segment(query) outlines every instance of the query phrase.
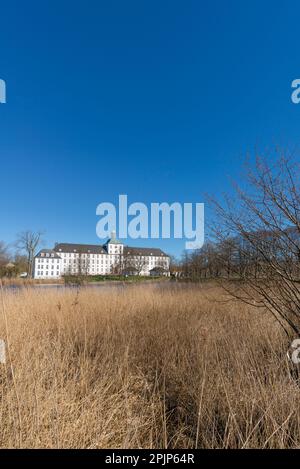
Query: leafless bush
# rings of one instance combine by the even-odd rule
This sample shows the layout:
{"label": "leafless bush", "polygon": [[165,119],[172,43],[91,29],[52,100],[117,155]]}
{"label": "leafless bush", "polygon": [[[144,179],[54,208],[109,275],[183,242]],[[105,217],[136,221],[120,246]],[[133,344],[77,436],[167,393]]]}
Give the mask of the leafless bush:
{"label": "leafless bush", "polygon": [[226,197],[224,205],[216,201],[211,201],[215,210],[217,223],[213,226],[213,233],[217,241],[214,247],[215,262],[218,266],[219,276],[224,277],[224,270],[227,278],[240,280],[238,291],[235,285],[232,289],[232,282],[227,284],[227,289],[237,297],[250,304],[269,310],[280,323],[288,334],[292,331],[298,335],[300,330],[300,204],[299,163],[290,155],[283,154],[278,151],[273,159],[257,156],[255,166],[248,165],[244,189],[235,183],[235,197]]}

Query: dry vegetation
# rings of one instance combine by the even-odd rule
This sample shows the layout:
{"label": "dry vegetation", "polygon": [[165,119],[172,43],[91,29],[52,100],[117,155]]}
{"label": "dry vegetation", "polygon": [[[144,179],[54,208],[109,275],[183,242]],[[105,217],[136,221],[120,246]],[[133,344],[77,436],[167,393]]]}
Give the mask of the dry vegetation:
{"label": "dry vegetation", "polygon": [[0,365],[0,410],[1,420],[0,447],[95,448],[177,448],[298,447],[300,443],[300,391],[296,376],[287,359],[287,339],[270,317],[237,302],[229,302],[215,286],[180,286],[160,287],[140,285],[121,288],[83,288],[79,291],[46,289],[22,289],[14,293],[3,290],[0,321],[0,336],[6,340],[8,347],[7,365]]}
{"label": "dry vegetation", "polygon": [[11,278],[7,278],[3,277],[1,280],[2,286],[7,287],[30,287],[35,285],[50,284],[62,284],[64,283],[63,279],[54,279],[56,280],[48,279],[30,279],[24,278],[26,279],[15,277]]}

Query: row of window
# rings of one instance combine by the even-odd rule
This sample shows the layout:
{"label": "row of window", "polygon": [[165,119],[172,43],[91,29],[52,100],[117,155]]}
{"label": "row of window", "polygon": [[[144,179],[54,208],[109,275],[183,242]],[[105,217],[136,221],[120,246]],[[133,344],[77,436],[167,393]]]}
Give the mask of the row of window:
{"label": "row of window", "polygon": [[60,259],[42,259],[38,258],[37,260],[38,264],[51,263],[58,263]]}
{"label": "row of window", "polygon": [[[37,276],[54,276],[55,274],[55,272],[53,271],[49,272],[49,271],[42,272],[44,271],[37,271]],[[56,273],[56,276],[60,276],[60,272],[58,270]]]}
{"label": "row of window", "polygon": [[[116,257],[119,258],[119,254],[84,254],[83,253],[82,258],[99,258],[101,255],[101,258],[108,258],[115,259]],[[156,256],[130,255],[130,253],[127,254],[133,259],[144,259],[142,260],[148,259],[151,261],[159,260],[163,257],[166,257],[164,256]],[[45,259],[47,263],[48,262],[50,257],[53,258],[55,257],[55,254],[51,253],[52,254],[46,253],[41,253],[41,257],[46,259],[37,258],[38,262],[43,262]],[[61,254],[62,259],[64,257],[78,258],[80,254],[67,253],[65,254]],[[51,259],[52,262],[57,262],[61,259]]]}
{"label": "row of window", "polygon": [[[100,265],[100,261],[102,265],[104,264],[108,265],[108,264],[112,265],[117,263],[115,262],[120,260],[118,259],[111,260],[109,259],[103,259],[95,261],[93,258],[91,261],[84,261],[79,264],[76,263],[78,262],[75,258],[74,260],[70,259],[69,260],[64,259],[64,264],[75,265],[83,266],[87,266],[91,265],[94,266],[95,264]],[[55,265],[56,265],[58,269],[58,260],[54,260],[50,263],[48,258],[46,261],[46,266],[42,261],[38,259],[37,264],[37,268],[42,269],[43,267],[47,268],[51,268],[53,269]],[[153,259],[151,259],[148,261],[151,267],[157,262]],[[160,264],[165,265],[163,266],[168,266],[168,262],[169,261],[165,260],[166,261],[160,260]],[[132,261],[138,260],[133,258]],[[50,265],[47,264],[49,263]]]}
{"label": "row of window", "polygon": [[[94,264],[95,262],[97,263],[98,265],[101,260],[101,263],[106,263],[118,261],[120,260],[119,256],[112,259],[108,258],[102,258],[99,262],[99,258],[96,262],[95,260],[96,259],[92,259],[89,261],[87,258],[86,262],[91,262]],[[56,264],[59,263],[59,259],[37,259],[37,261],[38,265],[46,263]],[[153,264],[159,260],[161,263],[161,261],[167,264],[168,262],[167,260],[163,260],[158,258],[148,258],[148,262]],[[143,257],[140,259],[135,256],[131,258],[134,261],[143,260],[147,261],[147,259]],[[79,261],[76,259],[69,259],[69,262],[73,262],[76,263]],[[67,263],[68,259],[63,259],[64,263]]]}

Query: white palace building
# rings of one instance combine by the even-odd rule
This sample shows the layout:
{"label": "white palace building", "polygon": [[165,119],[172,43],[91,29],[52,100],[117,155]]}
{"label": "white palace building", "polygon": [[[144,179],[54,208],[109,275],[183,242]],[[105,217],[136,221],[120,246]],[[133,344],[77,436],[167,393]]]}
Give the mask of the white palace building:
{"label": "white palace building", "polygon": [[114,231],[109,240],[103,245],[96,245],[74,244],[64,243],[56,244],[53,249],[41,249],[35,257],[34,266],[34,278],[39,279],[58,279],[65,275],[108,275],[112,274],[156,276],[159,275],[169,276],[170,260],[169,256],[161,250],[157,248],[143,248],[126,246],[116,239]]}

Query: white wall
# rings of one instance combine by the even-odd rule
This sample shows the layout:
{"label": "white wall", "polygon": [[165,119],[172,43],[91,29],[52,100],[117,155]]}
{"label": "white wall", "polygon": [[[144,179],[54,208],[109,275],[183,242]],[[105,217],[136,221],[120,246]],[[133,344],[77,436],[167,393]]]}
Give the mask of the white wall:
{"label": "white wall", "polygon": [[[108,254],[81,254],[74,252],[67,253],[57,252],[59,259],[55,258],[51,258],[51,253],[48,258],[46,253],[44,257],[35,257],[34,278],[41,279],[56,279],[66,274],[78,274],[80,271],[87,275],[105,275],[113,272],[113,266],[120,262],[123,251],[124,245],[120,244],[108,244]],[[162,266],[169,271],[169,258],[164,256],[144,256],[145,265],[140,275],[150,275],[150,270],[157,266]]]}

